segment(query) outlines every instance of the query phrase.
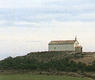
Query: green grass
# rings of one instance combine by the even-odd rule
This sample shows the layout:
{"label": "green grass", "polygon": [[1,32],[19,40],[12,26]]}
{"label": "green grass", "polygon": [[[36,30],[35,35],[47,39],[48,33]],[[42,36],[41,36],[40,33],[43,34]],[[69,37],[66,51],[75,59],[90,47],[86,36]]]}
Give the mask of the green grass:
{"label": "green grass", "polygon": [[72,77],[68,76],[64,76],[60,75],[62,76],[52,75],[40,75],[26,74],[0,74],[0,80],[90,80],[92,79],[84,78]]}

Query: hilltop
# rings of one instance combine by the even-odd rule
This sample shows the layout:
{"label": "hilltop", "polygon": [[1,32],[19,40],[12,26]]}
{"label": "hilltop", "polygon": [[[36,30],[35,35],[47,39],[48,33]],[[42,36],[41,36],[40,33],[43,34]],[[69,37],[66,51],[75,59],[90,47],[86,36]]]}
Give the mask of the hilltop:
{"label": "hilltop", "polygon": [[[75,53],[75,52],[67,51],[65,52],[65,51],[58,51],[57,53],[55,50],[54,52],[48,52],[47,50],[46,52],[31,52],[24,56],[23,56],[22,57],[25,57],[26,56],[27,58],[30,58],[30,59],[35,59],[37,60],[40,61],[40,62],[43,61],[43,62],[48,62],[48,61],[54,60],[55,62],[56,60],[60,60],[65,58],[68,58],[68,59],[72,60],[78,63],[78,62],[81,62],[84,63],[88,65],[91,64],[95,60],[95,52],[82,52],[82,53]],[[21,57],[21,56],[20,57]]]}
{"label": "hilltop", "polygon": [[25,70],[40,71],[50,71],[48,72],[57,71],[73,72],[90,72],[88,71],[92,72],[90,71],[94,72],[95,70],[95,60],[94,55],[95,57],[95,52],[87,52],[79,53],[75,54],[75,52],[66,52],[61,51],[57,52],[33,52],[26,54],[28,55],[22,56],[18,56],[14,58],[10,57],[7,58],[1,61],[0,62],[0,69],[3,70]]}

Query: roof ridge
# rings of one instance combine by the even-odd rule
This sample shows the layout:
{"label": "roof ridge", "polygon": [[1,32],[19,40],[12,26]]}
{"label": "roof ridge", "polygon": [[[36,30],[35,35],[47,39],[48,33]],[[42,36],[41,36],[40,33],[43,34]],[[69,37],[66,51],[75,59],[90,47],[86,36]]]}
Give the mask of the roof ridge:
{"label": "roof ridge", "polygon": [[74,40],[54,40],[50,42],[54,42],[65,41],[76,41]]}
{"label": "roof ridge", "polygon": [[58,40],[54,41],[52,41],[48,44],[70,44],[75,42],[75,40]]}

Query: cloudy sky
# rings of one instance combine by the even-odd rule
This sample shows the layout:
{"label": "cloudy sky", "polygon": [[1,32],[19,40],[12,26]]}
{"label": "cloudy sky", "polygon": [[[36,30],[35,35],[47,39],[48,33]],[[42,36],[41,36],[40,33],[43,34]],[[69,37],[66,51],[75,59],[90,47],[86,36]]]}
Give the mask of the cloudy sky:
{"label": "cloudy sky", "polygon": [[39,51],[43,51],[48,50],[48,42],[52,40],[56,40],[75,39],[73,38],[77,35],[79,41],[84,48],[83,50],[86,51],[95,51],[95,0],[0,0],[0,59],[2,59],[9,56],[15,56],[24,55],[28,53],[28,52]]}

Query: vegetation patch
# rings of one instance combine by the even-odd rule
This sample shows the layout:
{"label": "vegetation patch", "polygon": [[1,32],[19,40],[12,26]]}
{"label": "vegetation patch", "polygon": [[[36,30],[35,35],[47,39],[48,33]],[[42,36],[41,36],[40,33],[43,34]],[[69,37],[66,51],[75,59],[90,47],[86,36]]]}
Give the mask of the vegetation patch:
{"label": "vegetation patch", "polygon": [[0,75],[0,80],[92,80],[88,78],[81,78],[68,76],[64,76],[50,75],[40,75],[26,74],[10,74],[12,75],[9,74],[7,75]]}
{"label": "vegetation patch", "polygon": [[[94,61],[89,65],[88,65],[84,63],[79,61],[80,62],[76,62],[79,60],[77,59],[81,59],[85,57],[86,55],[78,53],[79,54],[75,54],[74,52],[38,52],[34,53],[30,53],[24,56],[19,56],[14,58],[10,57],[7,58],[1,61],[0,62],[0,71],[3,72],[3,70],[11,70],[16,71],[14,70],[21,71],[31,71],[46,72],[56,72],[54,73],[59,72],[68,72],[83,73],[94,72],[95,74],[95,61]],[[94,75],[93,77],[95,77]],[[91,78],[91,75],[90,76]]]}

